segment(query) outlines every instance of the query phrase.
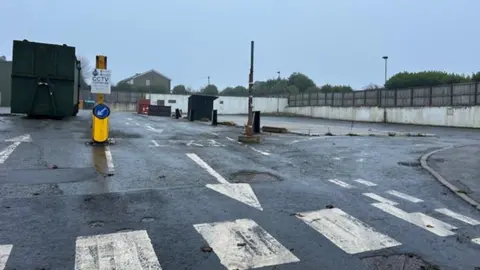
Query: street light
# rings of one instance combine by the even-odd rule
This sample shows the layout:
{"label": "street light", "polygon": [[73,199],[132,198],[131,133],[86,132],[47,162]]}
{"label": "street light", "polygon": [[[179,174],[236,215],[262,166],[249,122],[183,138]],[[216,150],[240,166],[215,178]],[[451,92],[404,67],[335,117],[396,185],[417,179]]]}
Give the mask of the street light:
{"label": "street light", "polygon": [[280,71],[277,71],[278,77],[279,80],[281,78]]}
{"label": "street light", "polygon": [[388,60],[388,56],[384,56],[382,57],[385,61],[385,82],[384,87],[387,81],[387,67],[388,63],[387,65]]}

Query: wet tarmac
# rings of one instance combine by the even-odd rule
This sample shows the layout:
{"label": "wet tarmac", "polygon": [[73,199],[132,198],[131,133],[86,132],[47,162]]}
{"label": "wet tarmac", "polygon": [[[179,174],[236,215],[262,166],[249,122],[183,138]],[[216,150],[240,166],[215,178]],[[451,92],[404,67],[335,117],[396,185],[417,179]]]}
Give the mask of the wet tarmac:
{"label": "wet tarmac", "polygon": [[439,183],[416,163],[423,154],[450,145],[477,143],[472,131],[468,131],[449,129],[449,133],[435,137],[308,137],[289,135],[262,135],[262,144],[247,145],[236,142],[241,129],[160,117],[143,116],[130,113],[111,113],[111,134],[114,144],[94,147],[90,145],[90,111],[82,111],[80,115],[67,121],[25,119],[17,116],[5,116],[0,123],[0,162],[0,210],[0,269],[108,269],[456,269],[473,269],[480,266],[480,213]]}

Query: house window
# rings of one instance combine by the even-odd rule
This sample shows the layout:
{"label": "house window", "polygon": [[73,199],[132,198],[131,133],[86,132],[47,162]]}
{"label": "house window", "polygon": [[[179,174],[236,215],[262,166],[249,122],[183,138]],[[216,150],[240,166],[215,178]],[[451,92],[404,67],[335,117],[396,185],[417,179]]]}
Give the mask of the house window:
{"label": "house window", "polygon": [[177,103],[176,102],[176,100],[168,100],[168,103],[171,104]]}
{"label": "house window", "polygon": [[223,101],[218,102],[221,104],[223,104]]}
{"label": "house window", "polygon": [[150,80],[147,79],[145,82],[146,84],[146,86],[150,86]]}

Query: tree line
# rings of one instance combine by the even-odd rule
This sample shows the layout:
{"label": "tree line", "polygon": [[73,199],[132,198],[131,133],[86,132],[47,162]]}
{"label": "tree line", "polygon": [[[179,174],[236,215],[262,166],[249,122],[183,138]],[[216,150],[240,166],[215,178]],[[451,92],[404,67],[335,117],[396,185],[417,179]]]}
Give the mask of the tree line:
{"label": "tree line", "polygon": [[[329,92],[350,92],[355,91],[348,85],[334,85],[326,84],[322,86],[317,86],[311,78],[304,74],[296,72],[285,78],[270,79],[263,81],[256,81],[253,86],[252,95],[257,97],[276,96],[285,96],[304,93]],[[384,85],[379,85],[371,84],[363,88],[364,90],[377,89],[399,89],[417,87],[430,87],[432,86],[471,82],[475,81],[480,82],[480,72],[469,75],[450,73],[439,71],[423,71],[421,72],[401,72],[394,75],[388,79]],[[248,89],[244,86],[230,86],[220,90],[213,84],[207,85],[198,90],[194,90],[181,84],[174,86],[171,91],[163,86],[134,86],[126,83],[122,83],[112,87],[112,91],[156,93],[169,94],[194,94],[230,96],[248,96]]]}

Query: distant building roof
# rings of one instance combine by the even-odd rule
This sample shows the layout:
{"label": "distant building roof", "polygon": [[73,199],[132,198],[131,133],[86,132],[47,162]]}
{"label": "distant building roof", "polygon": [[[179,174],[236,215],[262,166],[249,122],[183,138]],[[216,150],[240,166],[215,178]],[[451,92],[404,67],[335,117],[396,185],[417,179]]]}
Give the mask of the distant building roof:
{"label": "distant building roof", "polygon": [[120,81],[121,82],[128,81],[136,78],[149,73],[152,72],[157,74],[171,81],[172,79],[165,75],[159,72],[154,69],[152,69],[142,73],[137,73],[134,75]]}

